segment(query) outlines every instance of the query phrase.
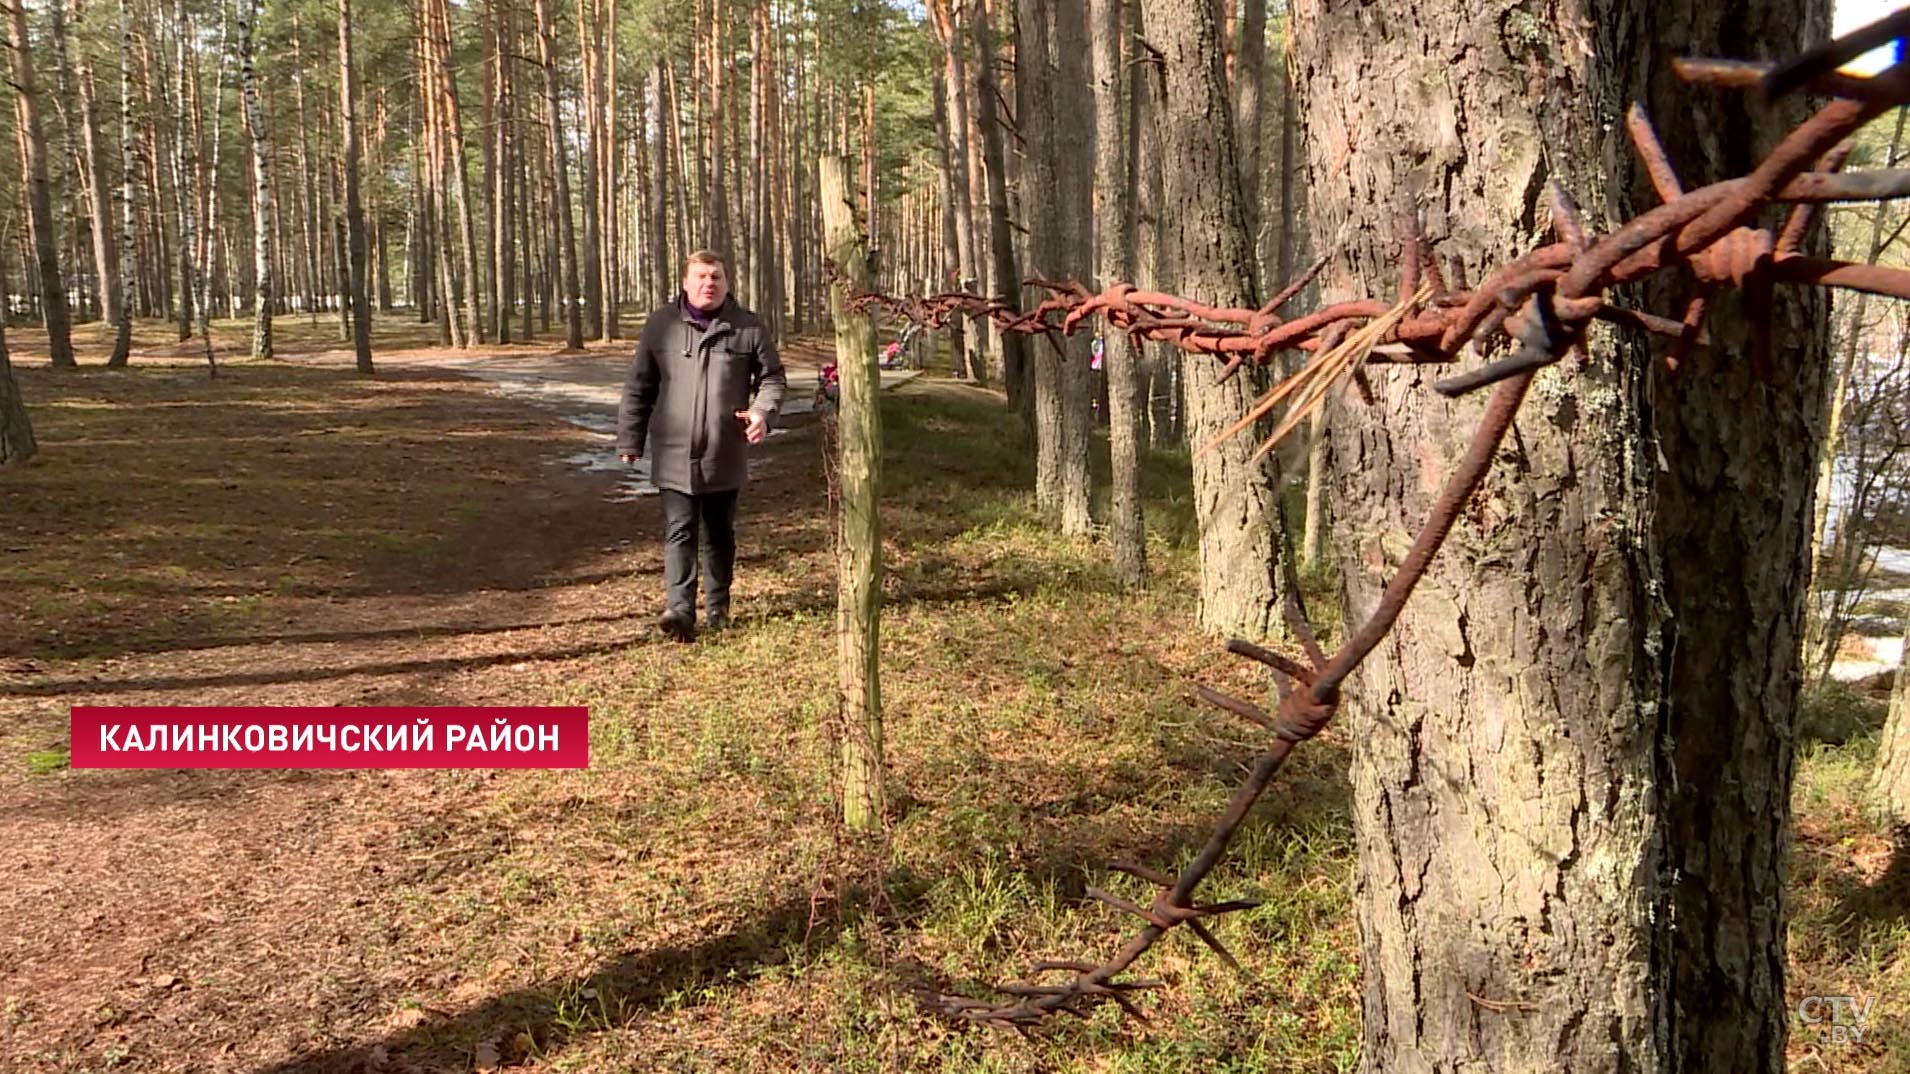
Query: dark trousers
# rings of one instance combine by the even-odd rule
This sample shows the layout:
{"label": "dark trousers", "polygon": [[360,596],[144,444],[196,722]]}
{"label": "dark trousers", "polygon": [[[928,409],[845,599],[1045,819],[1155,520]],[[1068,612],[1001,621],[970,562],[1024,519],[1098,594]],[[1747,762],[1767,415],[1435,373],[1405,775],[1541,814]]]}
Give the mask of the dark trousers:
{"label": "dark trousers", "polygon": [[[706,615],[713,618],[728,617],[735,555],[734,527],[738,490],[690,494],[663,488],[661,495],[665,523],[664,552],[667,609],[694,617],[700,564]],[[702,539],[699,549],[699,527]]]}

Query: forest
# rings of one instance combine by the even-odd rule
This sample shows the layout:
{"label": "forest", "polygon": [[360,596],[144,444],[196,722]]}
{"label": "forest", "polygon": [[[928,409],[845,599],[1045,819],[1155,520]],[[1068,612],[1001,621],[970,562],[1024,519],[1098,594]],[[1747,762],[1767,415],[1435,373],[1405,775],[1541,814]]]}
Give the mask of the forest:
{"label": "forest", "polygon": [[[1576,8],[1311,0],[0,0],[0,709],[0,1071],[410,1071],[1910,1071],[1910,61],[1910,14],[1855,0],[1615,1]],[[735,619],[678,638],[661,610],[676,510],[659,461],[611,440],[631,408],[648,323],[691,316],[691,275],[712,257],[788,379],[736,507]],[[96,763],[85,712],[160,713],[588,711],[588,765]]]}

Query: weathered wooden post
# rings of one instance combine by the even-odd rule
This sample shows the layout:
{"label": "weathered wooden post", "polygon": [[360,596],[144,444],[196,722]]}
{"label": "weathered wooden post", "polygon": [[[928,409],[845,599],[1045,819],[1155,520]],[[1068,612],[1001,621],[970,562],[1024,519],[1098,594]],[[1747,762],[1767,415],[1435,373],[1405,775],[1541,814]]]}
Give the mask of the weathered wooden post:
{"label": "weathered wooden post", "polygon": [[872,321],[849,310],[849,296],[871,289],[865,239],[855,219],[855,201],[848,182],[850,163],[845,157],[824,156],[819,168],[826,255],[836,274],[830,290],[840,384],[839,433],[840,516],[838,546],[838,636],[840,683],[839,708],[844,823],[853,830],[877,829],[884,813],[882,713],[878,659],[882,574],[879,498],[881,431],[877,397],[879,378]]}

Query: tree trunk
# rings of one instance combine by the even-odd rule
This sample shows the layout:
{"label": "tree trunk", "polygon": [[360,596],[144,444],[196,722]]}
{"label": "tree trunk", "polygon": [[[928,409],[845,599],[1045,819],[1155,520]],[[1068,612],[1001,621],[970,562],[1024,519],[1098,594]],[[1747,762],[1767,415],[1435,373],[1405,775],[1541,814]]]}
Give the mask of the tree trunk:
{"label": "tree trunk", "polygon": [[[1088,33],[1083,0],[1052,0],[1053,25],[1048,40],[1053,60],[1057,112],[1068,119],[1051,127],[1060,215],[1059,249],[1054,270],[1065,278],[1089,274],[1095,255],[1092,183],[1090,169],[1095,153],[1090,141],[1094,129],[1085,119],[1095,113],[1086,53],[1079,43]],[[1091,340],[1086,334],[1074,334],[1063,339],[1065,352],[1059,367],[1061,434],[1059,449],[1059,512],[1062,533],[1083,537],[1092,532],[1090,449],[1095,391],[1091,362]]]}
{"label": "tree trunk", "polygon": [[[0,466],[22,464],[36,453],[37,445],[24,401],[11,365],[6,340],[6,306],[0,301]],[[0,297],[9,294],[5,276],[5,257],[0,255]]]}
{"label": "tree trunk", "polygon": [[598,69],[599,53],[595,39],[601,32],[590,0],[577,0],[577,24],[581,74],[580,172],[582,181],[582,234],[580,270],[583,303],[582,330],[589,339],[603,339],[602,242],[598,158],[602,151],[600,88]]}
{"label": "tree trunk", "polygon": [[8,0],[7,7],[12,58],[16,119],[24,152],[23,164],[41,296],[41,317],[49,336],[49,350],[54,367],[72,367],[76,365],[70,337],[70,321],[64,277],[61,271],[49,186],[47,148],[40,116],[24,0]]}
{"label": "tree trunk", "polygon": [[[1132,203],[1129,198],[1128,166],[1122,132],[1121,0],[1091,0],[1090,31],[1095,97],[1094,219],[1098,222],[1096,262],[1097,286],[1133,281]],[[1104,362],[1109,388],[1109,435],[1112,477],[1109,537],[1116,578],[1132,589],[1144,585],[1146,576],[1145,538],[1139,472],[1140,399],[1135,346],[1125,333],[1111,330],[1104,335]]]}
{"label": "tree trunk", "polygon": [[[998,116],[993,35],[987,16],[986,0],[972,0],[974,17],[970,20],[977,47],[976,81],[977,119],[981,131],[986,178],[994,300],[1019,311],[1020,274],[1009,224],[1005,140]],[[1004,383],[1011,406],[1021,409],[1032,402],[1021,335],[997,332],[996,349],[1001,356]]]}
{"label": "tree trunk", "polygon": [[367,374],[374,372],[371,345],[371,315],[367,284],[367,242],[360,204],[359,171],[359,148],[355,102],[355,79],[352,46],[352,20],[350,0],[338,0],[338,24],[343,183],[349,256],[349,299],[351,308],[352,336],[357,372]]}
{"label": "tree trunk", "polygon": [[[1256,293],[1266,293],[1265,276],[1258,255],[1262,221],[1261,202],[1262,138],[1265,86],[1267,1],[1263,0],[1246,0],[1237,28],[1239,32],[1233,66],[1233,84],[1236,105],[1235,124],[1240,170],[1241,203],[1250,245],[1255,254],[1251,261]],[[1275,287],[1285,285],[1283,276]]]}
{"label": "tree trunk", "polygon": [[87,179],[86,185],[92,219],[91,236],[103,318],[116,329],[114,349],[107,362],[111,366],[124,365],[128,359],[117,338],[117,328],[124,322],[125,286],[120,272],[117,233],[119,226],[113,211],[113,202],[106,172],[107,163],[103,151],[96,79],[88,52],[81,48],[77,65],[77,79],[82,121],[81,149],[85,159]]}
{"label": "tree trunk", "polygon": [[579,294],[579,276],[568,173],[567,157],[557,72],[554,60],[554,36],[549,9],[549,0],[535,0],[540,64],[543,75],[547,110],[549,159],[552,175],[557,223],[556,234],[567,349],[581,349],[583,340]]}
{"label": "tree trunk", "polygon": [[[1252,307],[1251,244],[1242,215],[1230,109],[1221,78],[1218,31],[1210,6],[1201,0],[1150,0],[1147,6],[1148,39],[1163,52],[1165,95],[1157,116],[1163,149],[1161,168],[1165,178],[1163,206],[1173,207],[1178,219],[1165,225],[1165,240],[1175,247],[1179,293],[1198,301],[1224,307]],[[1266,463],[1251,461],[1257,446],[1248,436],[1237,436],[1193,459],[1193,482],[1199,530],[1201,573],[1200,623],[1206,630],[1254,638],[1277,633],[1281,598],[1280,540],[1281,512]],[[1208,442],[1249,409],[1250,396],[1244,376],[1218,384],[1220,362],[1198,361],[1187,368],[1188,434],[1198,445]]]}
{"label": "tree trunk", "polygon": [[882,444],[873,323],[866,317],[849,313],[847,295],[871,290],[866,245],[855,217],[855,201],[849,186],[850,164],[845,158],[830,156],[821,160],[821,193],[829,257],[841,280],[830,289],[840,383],[840,457],[841,508],[838,547],[838,627],[840,686],[840,722],[844,824],[857,831],[878,829],[885,811],[882,712],[879,665],[882,570],[879,492]]}
{"label": "tree trunk", "polygon": [[603,315],[602,338],[610,341],[620,337],[619,306],[621,295],[619,188],[619,157],[617,137],[618,0],[605,0],[606,22],[598,74],[602,87],[602,117],[600,127],[602,176],[599,186],[603,207],[601,264]]}
{"label": "tree trunk", "polygon": [[480,274],[475,220],[469,190],[469,176],[460,101],[451,68],[452,36],[448,0],[434,0],[435,18],[427,23],[432,29],[437,60],[434,70],[440,95],[440,116],[443,122],[442,133],[448,153],[448,193],[456,214],[459,242],[461,286],[454,286],[453,293],[461,296],[462,333],[465,347],[484,342],[482,306],[482,278]]}
{"label": "tree trunk", "polygon": [[[1053,0],[1017,0],[1015,55],[1016,118],[1023,141],[1022,207],[1029,233],[1027,240],[1028,275],[1063,278],[1069,273],[1064,216],[1073,210],[1061,202],[1055,113],[1058,85],[1049,38],[1054,26]],[[1036,457],[1035,495],[1038,510],[1050,519],[1058,519],[1062,512],[1064,430],[1062,365],[1068,357],[1052,336],[1033,342],[1032,367],[1033,390],[1032,431]],[[1038,302],[1047,295],[1025,290],[1022,300]]]}
{"label": "tree trunk", "polygon": [[254,361],[273,358],[272,324],[275,283],[272,256],[272,239],[276,226],[270,141],[260,103],[254,53],[254,30],[259,9],[259,0],[240,0],[241,17],[239,21],[242,89],[247,120],[251,133],[254,179],[257,209],[254,223],[255,315],[252,352]]}
{"label": "tree trunk", "polygon": [[657,135],[651,147],[651,187],[648,205],[650,216],[650,255],[652,263],[650,303],[659,305],[668,300],[675,290],[676,278],[669,251],[669,223],[666,219],[669,197],[671,127],[676,121],[674,110],[666,108],[665,84],[666,68],[661,60],[654,64],[651,74],[651,111],[656,117]]}
{"label": "tree trunk", "polygon": [[[1771,377],[1752,374],[1742,295],[1718,298],[1710,347],[1669,377],[1642,339],[1597,337],[1590,362],[1564,362],[1539,374],[1519,419],[1517,438],[1466,511],[1392,632],[1348,686],[1364,989],[1364,1070],[1766,1072],[1784,1070],[1784,877],[1805,552],[1823,371],[1822,294],[1778,292]],[[1409,0],[1380,11],[1309,0],[1294,7],[1318,246],[1343,252],[1328,298],[1395,297],[1400,204],[1416,204],[1441,258],[1473,280],[1534,246],[1548,181],[1575,194],[1593,231],[1656,202],[1633,159],[1613,118],[1639,98],[1679,153],[1689,186],[1748,172],[1757,152],[1802,115],[1802,103],[1693,91],[1672,76],[1654,41],[1697,55],[1779,56],[1828,32],[1827,3],[1789,0],[1726,12],[1692,1],[1605,0],[1572,26],[1534,22],[1509,39],[1499,13]],[[1362,621],[1477,421],[1483,401],[1434,396],[1424,371],[1397,367],[1373,377],[1374,404],[1340,399],[1330,414],[1347,622]],[[1645,307],[1667,313],[1682,283],[1666,278],[1635,288]],[[1736,476],[1756,458],[1756,480]]]}
{"label": "tree trunk", "polygon": [[132,335],[133,297],[125,290],[136,280],[136,184],[131,82],[132,30],[128,0],[119,0],[119,34],[121,185],[118,227],[118,275],[121,295],[120,318],[115,325],[115,338],[108,366],[117,369],[128,365]]}
{"label": "tree trunk", "polygon": [[[970,122],[966,46],[947,0],[933,0],[928,9],[943,51],[944,69],[940,84],[948,113],[946,143],[948,184],[944,186],[944,197],[952,212],[954,231],[948,239],[955,255],[954,280],[943,279],[937,289],[967,290],[977,275],[972,203],[977,192],[971,187],[969,138]],[[982,383],[985,368],[980,350],[982,326],[976,323],[973,331],[962,331],[958,320],[953,342],[960,350],[958,357],[971,381]]]}

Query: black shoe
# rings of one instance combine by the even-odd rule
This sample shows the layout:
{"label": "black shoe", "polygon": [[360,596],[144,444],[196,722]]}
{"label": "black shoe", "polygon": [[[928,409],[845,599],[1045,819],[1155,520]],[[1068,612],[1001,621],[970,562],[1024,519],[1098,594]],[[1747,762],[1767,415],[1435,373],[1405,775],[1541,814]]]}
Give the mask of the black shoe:
{"label": "black shoe", "polygon": [[659,627],[664,635],[680,643],[694,642],[696,635],[694,616],[679,610],[673,609],[664,613],[659,620]]}
{"label": "black shoe", "polygon": [[731,618],[727,612],[709,613],[706,618],[706,629],[711,632],[716,632],[728,629],[732,624]]}

